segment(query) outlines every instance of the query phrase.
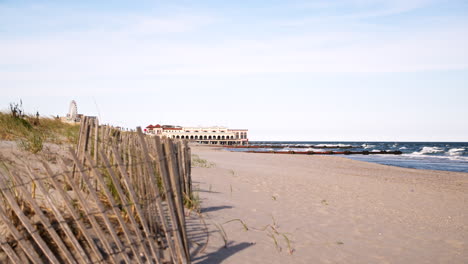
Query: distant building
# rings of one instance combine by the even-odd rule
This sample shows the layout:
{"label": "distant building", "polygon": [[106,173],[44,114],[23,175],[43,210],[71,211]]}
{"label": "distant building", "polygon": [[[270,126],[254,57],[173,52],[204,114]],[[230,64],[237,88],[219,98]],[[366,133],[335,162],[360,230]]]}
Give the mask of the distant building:
{"label": "distant building", "polygon": [[144,130],[146,134],[158,136],[163,136],[175,139],[185,139],[197,142],[203,144],[235,145],[248,145],[247,129],[229,129],[225,127],[186,127],[167,125],[157,125],[150,125]]}

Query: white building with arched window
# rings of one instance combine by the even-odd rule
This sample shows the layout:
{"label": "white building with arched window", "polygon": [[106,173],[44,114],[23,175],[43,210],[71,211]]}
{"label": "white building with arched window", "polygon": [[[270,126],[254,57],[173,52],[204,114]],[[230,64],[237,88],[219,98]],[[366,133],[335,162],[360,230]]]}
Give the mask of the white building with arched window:
{"label": "white building with arched window", "polygon": [[184,139],[197,142],[203,144],[228,145],[248,145],[247,129],[229,129],[225,127],[185,127],[165,125],[159,125],[150,125],[146,127],[145,132],[146,134],[158,136],[163,136],[175,139]]}

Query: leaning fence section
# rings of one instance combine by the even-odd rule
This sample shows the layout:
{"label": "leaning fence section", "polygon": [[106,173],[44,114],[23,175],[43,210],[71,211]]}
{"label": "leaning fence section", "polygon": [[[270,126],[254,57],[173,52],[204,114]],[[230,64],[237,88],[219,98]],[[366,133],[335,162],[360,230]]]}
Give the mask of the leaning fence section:
{"label": "leaning fence section", "polygon": [[125,131],[109,126],[99,125],[96,118],[82,117],[77,148],[69,148],[69,156],[58,158],[58,165],[53,166],[45,161],[41,161],[41,170],[31,168],[26,160],[27,175],[21,175],[12,168],[0,175],[1,194],[0,199],[0,262],[23,263],[190,263],[189,246],[185,221],[184,206],[190,203],[192,195],[190,171],[190,149],[186,142],[156,137],[145,136],[139,127],[136,131]]}

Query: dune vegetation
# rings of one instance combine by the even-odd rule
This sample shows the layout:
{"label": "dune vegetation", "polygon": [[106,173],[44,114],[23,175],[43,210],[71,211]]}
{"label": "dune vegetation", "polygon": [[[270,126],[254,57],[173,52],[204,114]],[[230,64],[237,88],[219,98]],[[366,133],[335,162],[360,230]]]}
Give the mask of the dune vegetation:
{"label": "dune vegetation", "polygon": [[73,144],[77,143],[79,131],[79,126],[62,122],[60,119],[52,117],[40,117],[38,112],[36,115],[29,115],[24,113],[21,104],[10,104],[10,111],[6,112],[0,112],[0,140],[4,140],[17,141],[22,148],[31,152],[36,153],[42,150],[44,143],[49,142],[49,143],[62,144],[66,143]]}

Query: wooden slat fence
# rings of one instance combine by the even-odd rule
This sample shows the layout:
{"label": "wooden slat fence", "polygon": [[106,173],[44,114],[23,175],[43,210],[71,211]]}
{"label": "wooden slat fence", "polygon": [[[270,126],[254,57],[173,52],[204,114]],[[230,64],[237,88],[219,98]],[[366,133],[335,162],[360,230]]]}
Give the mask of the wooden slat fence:
{"label": "wooden slat fence", "polygon": [[96,118],[82,117],[78,143],[75,149],[69,148],[69,158],[58,157],[58,169],[53,170],[48,162],[41,160],[42,170],[32,169],[26,161],[27,175],[20,175],[13,169],[7,171],[6,175],[0,175],[0,262],[19,263],[190,263],[189,245],[185,220],[184,205],[189,204],[192,196],[190,152],[187,142],[143,135],[140,127],[135,131],[123,131],[117,128],[99,124]]}

